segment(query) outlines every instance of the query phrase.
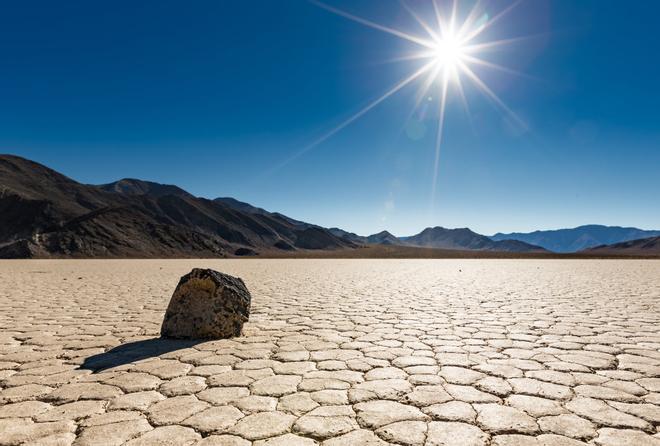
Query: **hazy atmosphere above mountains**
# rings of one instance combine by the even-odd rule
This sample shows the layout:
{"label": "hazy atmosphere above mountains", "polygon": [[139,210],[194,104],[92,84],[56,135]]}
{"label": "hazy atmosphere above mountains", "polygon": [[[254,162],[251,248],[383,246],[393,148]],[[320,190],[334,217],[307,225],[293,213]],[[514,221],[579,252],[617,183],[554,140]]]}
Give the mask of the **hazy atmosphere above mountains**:
{"label": "hazy atmosphere above mountains", "polygon": [[[660,64],[656,61],[658,2],[648,2],[638,8],[621,7],[621,1],[521,1],[483,35],[483,41],[525,38],[482,57],[520,75],[476,65],[473,69],[519,119],[518,123],[465,78],[467,115],[453,85],[447,102],[442,143],[434,181],[439,92],[435,84],[418,105],[416,95],[424,80],[409,84],[327,138],[322,139],[418,68],[419,63],[400,59],[418,48],[415,44],[332,13],[310,2],[294,0],[281,2],[203,1],[184,5],[167,1],[154,8],[121,1],[106,10],[94,2],[8,2],[0,16],[0,83],[1,151],[31,159],[86,184],[106,184],[125,177],[176,185],[200,197],[232,197],[309,222],[367,235],[386,230],[396,235],[412,235],[427,227],[469,228],[483,235],[574,227],[595,223],[656,230],[659,225],[660,103]],[[329,3],[352,14],[417,36],[425,32],[399,2],[337,0]],[[410,2],[421,17],[434,17],[430,2]],[[490,18],[507,7],[508,2],[484,2]]]}

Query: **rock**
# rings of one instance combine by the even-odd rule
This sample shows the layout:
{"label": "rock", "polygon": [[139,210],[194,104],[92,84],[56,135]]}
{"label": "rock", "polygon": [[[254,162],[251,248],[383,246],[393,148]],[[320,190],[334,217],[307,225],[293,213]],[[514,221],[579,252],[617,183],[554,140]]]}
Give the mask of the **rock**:
{"label": "rock", "polygon": [[188,274],[182,277],[174,292],[167,309],[161,329],[161,335],[165,337],[179,338],[216,339],[240,336],[243,325],[249,318],[251,296],[242,280],[210,269],[199,269],[195,268]]}

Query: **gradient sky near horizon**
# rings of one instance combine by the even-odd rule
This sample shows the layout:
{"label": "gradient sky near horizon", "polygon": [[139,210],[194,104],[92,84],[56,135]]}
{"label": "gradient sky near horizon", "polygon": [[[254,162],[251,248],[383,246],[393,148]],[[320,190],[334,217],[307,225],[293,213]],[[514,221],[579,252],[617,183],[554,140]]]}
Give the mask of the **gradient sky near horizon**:
{"label": "gradient sky near horizon", "polygon": [[[284,161],[374,100],[414,68],[411,62],[390,62],[410,49],[410,45],[393,36],[350,21],[303,0],[269,1],[172,1],[60,2],[28,0],[4,4],[0,19],[0,152],[19,155],[43,163],[81,182],[98,184],[129,177],[174,184],[202,197],[230,196],[301,220],[367,234],[386,229],[397,235],[411,235],[428,226],[467,227],[484,234],[568,227],[591,223],[660,229],[660,36],[657,31],[660,2],[642,2],[625,5],[616,0],[528,0],[520,3],[490,31],[493,38],[531,37],[487,55],[489,60],[526,74],[522,76],[484,69],[481,76],[527,126],[516,125],[474,88],[466,87],[470,113],[449,97],[434,204],[431,203],[437,94],[431,89],[428,99],[414,109],[415,84],[407,87],[305,154],[282,165]],[[398,1],[328,0],[329,4],[379,23],[421,35],[422,31]],[[430,2],[409,0],[407,4],[424,16],[431,13]],[[485,8],[491,17],[512,2],[493,0]]]}

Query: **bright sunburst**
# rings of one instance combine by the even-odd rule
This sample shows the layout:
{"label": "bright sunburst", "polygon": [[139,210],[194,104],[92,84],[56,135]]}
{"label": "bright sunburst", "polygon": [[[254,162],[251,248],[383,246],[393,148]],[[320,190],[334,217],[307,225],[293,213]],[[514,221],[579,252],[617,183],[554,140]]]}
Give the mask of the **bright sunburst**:
{"label": "bright sunburst", "polygon": [[465,48],[461,41],[453,35],[449,35],[436,42],[431,57],[433,57],[436,64],[439,68],[444,68],[454,73],[459,66],[459,63],[465,58]]}
{"label": "bright sunburst", "polygon": [[397,60],[422,60],[422,66],[394,85],[388,90],[356,113],[302,149],[279,166],[286,164],[329,138],[408,85],[416,81],[421,82],[417,94],[417,105],[426,97],[432,88],[438,98],[438,114],[437,135],[435,139],[434,164],[431,199],[434,203],[447,100],[450,90],[457,95],[467,111],[468,109],[463,82],[468,81],[515,122],[524,128],[524,124],[474,71],[474,65],[516,74],[520,74],[484,59],[480,56],[490,49],[509,44],[520,39],[510,39],[494,41],[482,41],[484,31],[491,27],[519,3],[517,1],[491,18],[481,7],[481,2],[477,1],[474,7],[461,20],[457,0],[453,0],[446,12],[442,10],[438,0],[429,0],[433,7],[434,13],[430,20],[425,20],[402,0],[401,4],[412,16],[424,31],[425,35],[415,35],[359,17],[316,0],[309,0],[314,4],[330,12],[369,27],[395,36],[418,45],[419,49],[413,53],[404,55]]}

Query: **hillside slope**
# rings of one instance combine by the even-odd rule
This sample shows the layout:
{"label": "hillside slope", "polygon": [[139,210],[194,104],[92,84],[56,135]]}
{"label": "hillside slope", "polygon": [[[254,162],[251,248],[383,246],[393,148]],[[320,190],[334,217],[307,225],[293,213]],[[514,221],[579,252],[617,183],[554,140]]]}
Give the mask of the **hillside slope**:
{"label": "hillside slope", "polygon": [[352,248],[353,244],[317,226],[292,223],[292,219],[276,214],[257,214],[238,210],[220,202],[196,197],[177,187],[132,179],[125,179],[114,183],[98,186],[81,184],[42,165],[16,156],[0,155],[0,257],[218,257],[252,254],[270,250],[323,249]]}
{"label": "hillside slope", "polygon": [[618,255],[641,256],[660,256],[660,236],[628,241],[609,245],[603,245],[582,251],[581,253],[599,255]]}

